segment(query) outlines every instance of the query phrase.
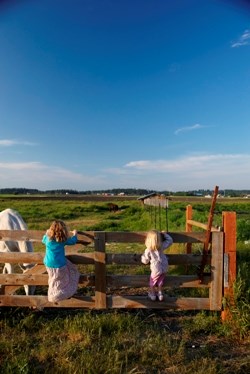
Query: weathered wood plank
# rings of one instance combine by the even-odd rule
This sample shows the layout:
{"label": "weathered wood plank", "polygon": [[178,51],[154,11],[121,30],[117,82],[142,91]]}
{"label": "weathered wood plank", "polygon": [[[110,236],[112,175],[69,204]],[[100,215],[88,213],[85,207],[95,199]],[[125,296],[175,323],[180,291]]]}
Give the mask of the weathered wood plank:
{"label": "weathered wood plank", "polygon": [[106,295],[106,265],[105,242],[105,235],[104,231],[96,234],[95,241],[95,304],[96,302],[95,307],[98,309],[105,309],[107,304]]}
{"label": "weathered wood plank", "polygon": [[94,238],[95,236],[94,231],[84,231],[86,232],[81,231],[77,231],[77,236],[80,241],[84,241],[85,242],[88,244],[94,243]]}
{"label": "weathered wood plank", "polygon": [[0,252],[0,263],[30,263],[43,264],[43,259],[45,254],[40,252],[21,253],[19,252]]}
{"label": "weathered wood plank", "polygon": [[124,231],[122,232],[106,232],[106,239],[105,237],[106,242],[110,242],[129,243],[144,243],[146,234],[145,232],[128,232]]}
{"label": "weathered wood plank", "polygon": [[[190,205],[189,204],[186,208],[186,232],[192,232],[192,225],[188,222],[191,220],[192,216],[192,206]],[[186,243],[186,252],[187,254],[191,254],[192,252],[192,243]],[[186,267],[186,271],[188,271],[188,267]]]}
{"label": "weathered wood plank", "polygon": [[[41,252],[26,253],[14,252],[0,252],[0,263],[30,263],[43,264],[43,261],[45,253]],[[107,264],[141,265],[141,254],[130,254],[126,253],[112,254],[107,253],[106,258]],[[179,265],[184,264],[195,265],[199,265],[201,261],[202,257],[201,255],[191,254],[167,254],[170,265]],[[94,257],[95,255],[93,251],[92,253],[74,253],[66,254],[66,257],[71,261],[76,264],[94,264]],[[207,260],[208,265],[211,260],[211,256],[208,256]]]}
{"label": "weathered wood plank", "polygon": [[94,252],[90,253],[80,253],[67,255],[66,253],[66,257],[72,262],[76,264],[94,264],[95,260],[95,253]]}
{"label": "weathered wood plank", "polygon": [[214,232],[212,235],[212,248],[211,271],[211,279],[210,296],[209,294],[210,300],[210,310],[217,310],[217,311],[222,309],[222,302],[223,280],[223,240],[224,232]]}
{"label": "weathered wood plank", "polygon": [[32,230],[0,230],[0,241],[13,240],[37,242],[41,242],[43,236],[45,232],[44,231]]}
{"label": "weathered wood plank", "polygon": [[58,302],[53,303],[48,301],[47,296],[35,296],[13,295],[3,295],[5,296],[0,295],[0,307],[10,306],[13,307],[29,307],[33,308],[42,309],[47,307],[52,308],[50,307],[57,308],[82,308],[95,309],[95,301],[93,297],[81,296],[76,296],[69,299]]}
{"label": "weathered wood plank", "polygon": [[[44,234],[45,234],[45,231],[37,230],[0,230],[0,240],[2,241],[13,240],[26,241],[37,242],[41,242]],[[77,236],[78,238],[78,243],[80,243],[86,245],[93,243],[94,239],[94,234],[93,230],[88,232],[79,232]]]}
{"label": "weathered wood plank", "polygon": [[[0,240],[4,241],[9,240],[29,241],[34,242],[41,242],[44,232],[40,230],[0,230]],[[127,232],[106,232],[106,242],[116,242],[125,243],[129,242],[140,243],[144,243],[145,240],[146,232]],[[175,243],[189,243],[204,242],[205,237],[205,233],[201,232],[169,232]],[[91,232],[81,232],[78,235],[79,243],[87,245],[93,242],[93,237],[100,232],[89,231]]]}
{"label": "weathered wood plank", "polygon": [[[186,222],[187,225],[191,226],[195,226],[203,229],[206,230],[208,229],[208,224],[205,224],[191,219],[187,219]],[[216,227],[212,226],[211,229],[212,233],[214,231],[221,231]]]}
{"label": "weathered wood plank", "polygon": [[[30,285],[48,285],[48,274],[16,274],[0,274],[0,283],[4,286],[17,286],[21,287],[25,284]],[[115,288],[125,287],[138,288],[143,287],[147,287],[148,283],[149,275],[108,275],[106,278],[107,286]],[[164,286],[175,288],[208,288],[210,285],[210,277],[208,276],[204,277],[204,282],[202,285],[199,281],[198,277],[195,275],[185,275],[179,276],[167,275],[164,282]],[[87,274],[81,274],[79,281],[79,284],[86,287],[95,287],[95,276]]]}
{"label": "weathered wood plank", "polygon": [[[21,253],[19,253],[21,252],[0,252],[0,263],[30,263],[43,264],[43,261],[45,254],[44,252]],[[71,253],[67,255],[67,253],[66,254],[67,258],[74,263],[79,264],[94,264],[94,253]],[[68,251],[66,247],[66,252]]]}
{"label": "weathered wood plank", "polygon": [[217,186],[215,186],[214,192],[210,209],[209,214],[208,220],[207,227],[204,244],[203,251],[203,258],[200,266],[199,273],[200,279],[203,283],[204,269],[207,262],[207,257],[211,240],[211,231],[213,219],[217,196],[218,195],[219,187]]}
{"label": "weathered wood plank", "polygon": [[[209,298],[182,298],[166,297],[163,302],[154,302],[148,299],[147,296],[115,296],[107,296],[108,303],[107,308],[139,308],[162,309],[189,310],[209,310]],[[95,297],[75,296],[66,300],[54,303],[48,302],[47,296],[26,296],[22,295],[0,296],[0,307],[10,306],[15,307],[28,307],[40,309],[53,307],[62,308],[82,308],[95,309]]]}
{"label": "weathered wood plank", "polygon": [[[106,242],[110,242],[131,243],[144,243],[147,232],[106,232]],[[199,242],[203,243],[205,239],[205,233],[203,232],[169,232],[169,233],[172,237],[174,242],[179,243],[199,243]]]}
{"label": "weathered wood plank", "polygon": [[[236,212],[223,212],[223,226],[225,235],[224,246],[224,252],[228,259],[227,264],[227,268],[224,269],[224,277],[228,276],[224,280],[224,284],[223,295],[231,305],[234,305],[234,295],[233,284],[236,279],[237,271],[236,263],[237,259],[236,249],[237,237],[237,233]],[[227,306],[222,312],[221,316],[223,321],[231,318],[231,312]],[[226,266],[225,262],[223,266]]]}
{"label": "weathered wood plank", "polygon": [[112,296],[108,297],[108,308],[140,308],[161,309],[198,310],[202,309],[205,310],[209,310],[210,305],[209,304],[209,298],[185,298],[165,297],[164,301],[160,302],[155,302],[148,299],[147,296],[137,296],[131,295],[133,296]]}
{"label": "weathered wood plank", "polygon": [[[107,264],[114,264],[135,265],[140,265],[141,263],[141,254],[135,254],[137,253],[131,254],[112,254],[108,253],[107,252],[106,257]],[[194,265],[200,265],[202,259],[202,255],[190,254],[166,254],[168,258],[170,266],[171,265],[182,265],[180,264],[187,265],[185,264]],[[207,263],[209,264],[211,260],[210,256],[208,256],[208,261]]]}
{"label": "weathered wood plank", "polygon": [[[39,285],[41,286],[48,285],[48,274],[29,274],[23,273],[25,274],[20,274],[14,273],[16,274],[0,274],[0,283],[1,285],[10,286],[14,286],[33,285]],[[94,286],[95,284],[95,277],[94,275],[84,274],[80,274],[79,284],[86,287],[89,286]]]}
{"label": "weathered wood plank", "polygon": [[[43,274],[46,272],[46,269],[44,265],[42,265],[38,264],[40,265],[35,265],[32,269],[26,270],[25,273],[26,275]],[[21,286],[12,285],[14,286],[10,285],[12,286],[4,286],[4,294],[7,295],[11,295],[15,293],[20,287]]]}
{"label": "weathered wood plank", "polygon": [[[107,286],[115,288],[126,287],[137,288],[144,287],[148,286],[149,279],[149,275],[107,275]],[[201,284],[197,275],[185,275],[179,276],[167,275],[164,282],[164,286],[175,288],[208,288],[210,285],[210,277],[208,276],[204,277],[204,282],[205,283]]]}
{"label": "weathered wood plank", "polygon": [[0,284],[2,285],[15,286],[32,285],[48,285],[48,275],[46,274],[33,275],[31,274],[20,274],[14,273],[16,274],[0,274]]}

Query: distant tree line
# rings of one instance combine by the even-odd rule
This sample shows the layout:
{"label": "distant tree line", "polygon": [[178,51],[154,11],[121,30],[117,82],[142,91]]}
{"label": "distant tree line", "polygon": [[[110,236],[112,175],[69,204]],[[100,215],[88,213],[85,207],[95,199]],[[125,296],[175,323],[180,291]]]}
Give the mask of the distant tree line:
{"label": "distant tree line", "polygon": [[[180,191],[174,192],[163,190],[165,191],[158,191],[145,189],[127,188],[122,189],[118,188],[102,190],[92,190],[80,191],[68,189],[60,189],[48,190],[42,191],[37,189],[19,188],[0,188],[0,194],[23,195],[41,194],[59,195],[57,194],[68,195],[81,195],[104,194],[116,195],[123,194],[129,196],[142,196],[147,195],[153,193],[162,194],[166,196],[204,196],[213,194],[213,190],[205,189],[194,190],[186,191]],[[221,196],[230,197],[243,197],[250,194],[250,190],[239,190],[227,189],[225,190],[220,190],[219,193]]]}
{"label": "distant tree line", "polygon": [[65,194],[74,195],[78,194],[82,195],[101,194],[112,194],[116,195],[120,194],[131,195],[144,195],[156,192],[157,191],[152,190],[142,189],[138,189],[128,188],[122,189],[114,188],[116,189],[98,190],[92,190],[80,191],[68,189],[64,189],[46,190],[42,191],[37,189],[17,188],[4,188],[0,189],[0,194],[16,194],[14,195],[23,194]]}

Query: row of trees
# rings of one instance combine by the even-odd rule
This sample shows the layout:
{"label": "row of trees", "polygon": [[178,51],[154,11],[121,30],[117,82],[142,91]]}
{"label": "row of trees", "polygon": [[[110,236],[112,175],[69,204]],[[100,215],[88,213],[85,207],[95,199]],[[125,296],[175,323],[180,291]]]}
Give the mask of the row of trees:
{"label": "row of trees", "polygon": [[[167,191],[158,191],[145,189],[127,188],[122,189],[118,188],[103,190],[91,190],[83,191],[60,189],[48,190],[42,191],[37,189],[17,188],[0,188],[0,194],[16,194],[14,195],[23,194],[66,194],[75,195],[79,194],[81,195],[104,194],[108,194],[115,195],[124,194],[128,196],[142,196],[153,193],[158,193],[163,194],[167,196],[204,196],[213,194],[213,190],[205,189],[194,190],[188,191],[179,191],[175,192]],[[219,191],[221,196],[229,197],[242,197],[250,194],[250,190],[236,190],[228,189]]]}

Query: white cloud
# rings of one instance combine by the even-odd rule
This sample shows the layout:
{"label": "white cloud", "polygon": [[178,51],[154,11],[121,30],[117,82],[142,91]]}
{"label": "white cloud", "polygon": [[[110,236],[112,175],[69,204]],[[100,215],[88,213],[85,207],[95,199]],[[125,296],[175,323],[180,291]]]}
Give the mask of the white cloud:
{"label": "white cloud", "polygon": [[53,189],[68,188],[82,190],[91,188],[95,185],[99,187],[102,182],[102,177],[96,176],[92,177],[60,167],[47,165],[39,162],[17,162],[13,163],[9,162],[6,163],[0,162],[0,174],[1,188],[23,187],[28,188],[34,188],[42,190]]}
{"label": "white cloud", "polygon": [[226,187],[229,188],[241,189],[248,188],[250,181],[250,155],[246,154],[202,154],[198,155],[190,155],[170,160],[141,160],[128,162],[124,167],[140,174],[140,180],[144,180],[144,188],[153,188],[157,190],[168,189],[173,191],[178,190],[183,190],[203,188],[211,188],[215,185],[218,185],[222,188]]}
{"label": "white cloud", "polygon": [[[158,160],[152,161],[148,160],[132,161],[125,165],[126,168],[133,168],[138,170],[151,171],[156,171],[160,173],[169,172],[175,173],[184,172],[195,173],[202,170],[202,173],[207,170],[218,170],[222,173],[227,173],[227,170],[231,176],[232,171],[231,166],[232,168],[233,164],[244,163],[245,167],[248,162],[249,164],[247,169],[250,169],[250,155],[243,155],[239,154],[235,155],[225,154],[217,154],[213,155],[198,155],[182,157],[175,160]],[[230,169],[219,170],[222,165],[230,167]]]}
{"label": "white cloud", "polygon": [[180,128],[175,131],[175,135],[177,135],[182,132],[184,132],[196,130],[206,127],[207,126],[199,125],[201,124],[196,124],[194,125]]}
{"label": "white cloud", "polygon": [[33,146],[37,144],[31,142],[25,141],[16,140],[12,139],[3,139],[1,140],[0,138],[0,146],[6,147],[10,147],[18,145],[24,145]]}
{"label": "white cloud", "polygon": [[0,188],[11,188],[16,187],[35,188],[39,190],[60,189],[73,189],[81,191],[114,188],[143,188],[156,190],[183,191],[206,188],[213,189],[216,184],[222,189],[224,188],[241,189],[249,188],[250,182],[250,154],[190,154],[172,159],[150,160],[132,160],[125,165],[118,168],[103,169],[102,173],[96,170],[94,175],[88,175],[81,170],[67,169],[63,167],[47,165],[39,162],[18,162],[14,163],[10,162],[0,162]]}
{"label": "white cloud", "polygon": [[238,40],[231,43],[231,47],[234,48],[240,47],[241,46],[250,45],[250,30],[246,29],[248,30],[245,30],[241,36],[240,36]]}

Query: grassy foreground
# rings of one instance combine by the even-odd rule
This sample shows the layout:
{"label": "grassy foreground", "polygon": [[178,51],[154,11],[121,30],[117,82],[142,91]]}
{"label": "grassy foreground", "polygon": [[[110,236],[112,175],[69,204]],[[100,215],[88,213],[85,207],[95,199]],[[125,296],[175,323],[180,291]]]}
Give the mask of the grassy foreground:
{"label": "grassy foreground", "polygon": [[57,311],[47,310],[43,313],[24,310],[7,310],[1,312],[0,365],[2,373],[141,373],[156,373],[193,374],[248,373],[250,362],[247,341],[239,341],[231,335],[228,326],[221,326],[218,315],[203,312],[191,315],[179,313],[142,311],[132,312],[125,311],[119,312],[112,311],[103,313],[84,311]]}
{"label": "grassy foreground", "polygon": [[[205,312],[182,312],[147,310],[123,310],[102,312],[83,310],[64,310],[45,309],[42,313],[24,308],[0,308],[0,373],[34,374],[39,373],[67,373],[71,374],[86,373],[90,374],[109,373],[152,374],[156,373],[187,374],[244,374],[250,372],[250,341],[249,337],[250,317],[250,296],[249,267],[250,253],[249,246],[239,239],[238,245],[238,277],[235,283],[235,304],[231,306],[232,320],[222,324],[219,313]],[[155,217],[135,201],[128,201],[119,202],[119,213],[110,213],[105,202],[96,203],[76,201],[34,201],[2,198],[0,210],[10,207],[19,211],[27,222],[29,229],[46,229],[49,222],[55,218],[63,218],[71,229],[75,228],[79,230],[134,231],[146,231],[155,224]],[[168,223],[170,231],[185,231],[185,203],[173,202],[169,212]],[[241,211],[239,233],[241,239],[248,239],[246,229],[250,215],[250,204],[240,205],[239,201],[236,205],[217,205],[218,211],[229,210]],[[196,215],[195,219],[206,222],[210,204],[192,204]],[[220,213],[215,218],[216,224],[220,224]],[[164,226],[164,216],[164,212],[160,221]]]}

